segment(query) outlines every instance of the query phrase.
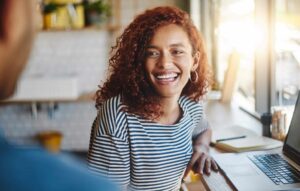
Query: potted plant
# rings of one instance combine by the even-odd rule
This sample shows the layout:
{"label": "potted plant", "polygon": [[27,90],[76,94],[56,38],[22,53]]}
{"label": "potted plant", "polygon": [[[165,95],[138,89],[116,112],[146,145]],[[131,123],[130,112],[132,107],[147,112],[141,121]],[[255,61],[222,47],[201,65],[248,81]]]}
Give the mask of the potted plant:
{"label": "potted plant", "polygon": [[88,25],[101,25],[106,21],[108,20],[111,15],[111,8],[109,4],[102,0],[97,0],[92,2],[86,1],[85,1],[84,5],[85,9],[86,23]]}

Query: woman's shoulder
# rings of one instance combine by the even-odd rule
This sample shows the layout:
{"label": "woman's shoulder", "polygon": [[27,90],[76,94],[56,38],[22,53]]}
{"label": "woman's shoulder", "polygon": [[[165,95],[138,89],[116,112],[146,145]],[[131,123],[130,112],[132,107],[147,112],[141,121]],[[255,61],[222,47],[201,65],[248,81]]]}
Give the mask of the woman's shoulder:
{"label": "woman's shoulder", "polygon": [[123,132],[126,126],[126,119],[125,114],[122,109],[121,95],[117,95],[119,96],[112,97],[103,102],[99,109],[98,110],[98,115],[97,115],[99,122],[100,127],[102,128],[103,132],[102,134],[108,134],[113,135],[117,134],[121,131]]}
{"label": "woman's shoulder", "polygon": [[116,95],[118,96],[114,96],[110,98],[109,98],[102,103],[102,105],[108,105],[106,104],[112,105],[113,104],[117,105],[121,103],[121,95]]}
{"label": "woman's shoulder", "polygon": [[119,119],[124,119],[124,117],[119,117],[126,114],[124,112],[122,109],[123,105],[122,107],[121,97],[119,94],[118,96],[112,97],[103,102],[101,106],[98,109],[98,116],[105,121],[109,121],[111,123],[117,123],[114,125],[118,125]]}
{"label": "woman's shoulder", "polygon": [[203,102],[201,101],[195,101],[190,98],[186,96],[181,96],[179,99],[179,103],[181,106],[182,107],[186,109],[190,109],[195,108],[202,109],[203,107]]}
{"label": "woman's shoulder", "polygon": [[122,106],[121,101],[121,95],[117,95],[117,96],[112,97],[104,101],[99,108],[99,110],[109,110],[111,112],[117,112],[120,107]]}
{"label": "woman's shoulder", "polygon": [[181,96],[179,100],[179,103],[181,107],[184,111],[184,112],[189,113],[190,117],[191,115],[193,119],[201,119],[203,114],[203,105],[202,101],[195,101],[190,98],[186,96]]}

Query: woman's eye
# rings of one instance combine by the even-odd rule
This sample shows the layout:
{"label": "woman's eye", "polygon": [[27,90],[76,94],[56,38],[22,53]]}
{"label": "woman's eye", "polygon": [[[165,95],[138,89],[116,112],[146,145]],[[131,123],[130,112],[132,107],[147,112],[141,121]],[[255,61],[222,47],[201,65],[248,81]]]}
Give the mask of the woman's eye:
{"label": "woman's eye", "polygon": [[152,58],[160,56],[159,55],[159,53],[155,51],[148,51],[147,53],[147,57],[152,57]]}
{"label": "woman's eye", "polygon": [[173,50],[172,53],[173,55],[178,56],[182,55],[184,52],[185,51],[179,50]]}

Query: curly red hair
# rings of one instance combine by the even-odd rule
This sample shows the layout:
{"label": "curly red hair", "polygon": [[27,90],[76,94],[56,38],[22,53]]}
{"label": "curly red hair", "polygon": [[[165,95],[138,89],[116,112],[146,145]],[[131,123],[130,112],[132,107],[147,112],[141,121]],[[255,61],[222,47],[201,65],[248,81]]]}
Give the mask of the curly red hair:
{"label": "curly red hair", "polygon": [[208,69],[207,56],[204,47],[204,43],[199,33],[193,23],[188,14],[178,8],[166,6],[147,10],[143,13],[137,16],[130,25],[126,28],[121,36],[117,38],[116,45],[112,49],[112,56],[109,61],[109,69],[110,75],[106,82],[104,83],[96,93],[96,107],[99,108],[104,101],[120,94],[122,95],[122,101],[125,105],[125,110],[131,113],[136,114],[149,119],[153,119],[158,117],[162,114],[158,100],[159,98],[151,85],[145,75],[144,65],[145,59],[146,49],[152,38],[155,32],[159,27],[171,24],[175,24],[181,27],[187,34],[193,49],[193,54],[199,52],[200,56],[199,65],[196,71],[198,74],[198,80],[194,82],[189,81],[183,89],[182,94],[195,101],[199,101],[202,96],[207,92],[208,87],[210,84],[210,73]]}

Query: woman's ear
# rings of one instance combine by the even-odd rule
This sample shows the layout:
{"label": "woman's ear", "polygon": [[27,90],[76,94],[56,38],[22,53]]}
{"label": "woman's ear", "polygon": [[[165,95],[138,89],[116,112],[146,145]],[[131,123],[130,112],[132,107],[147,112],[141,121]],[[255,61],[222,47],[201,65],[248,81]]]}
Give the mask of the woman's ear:
{"label": "woman's ear", "polygon": [[193,58],[194,60],[192,68],[192,71],[194,71],[198,68],[200,59],[200,52],[198,51],[194,54]]}

